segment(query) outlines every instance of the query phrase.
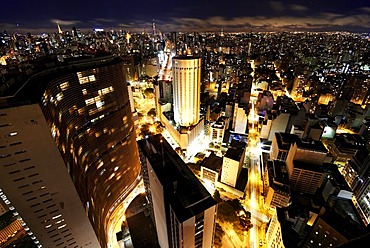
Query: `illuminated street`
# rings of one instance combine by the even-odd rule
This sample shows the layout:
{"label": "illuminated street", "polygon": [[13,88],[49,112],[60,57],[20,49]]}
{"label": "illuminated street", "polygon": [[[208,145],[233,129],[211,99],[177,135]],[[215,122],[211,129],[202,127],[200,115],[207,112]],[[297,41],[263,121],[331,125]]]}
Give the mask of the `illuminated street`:
{"label": "illuminated street", "polygon": [[121,198],[117,199],[116,206],[113,206],[112,212],[108,221],[107,228],[106,227],[107,233],[107,243],[109,248],[120,248],[118,243],[117,240],[116,233],[117,233],[122,230],[121,229],[122,223],[125,219],[125,213],[128,207],[132,200],[140,194],[144,193],[145,191],[143,182],[144,181],[140,178],[137,179],[138,184],[136,186],[127,196],[123,195]]}
{"label": "illuminated street", "polygon": [[190,144],[188,149],[187,152],[187,158],[186,156],[185,162],[192,162],[192,159],[198,152],[203,151],[204,153],[209,146],[209,136],[205,135],[204,132],[200,132],[202,133]]}
{"label": "illuminated street", "polygon": [[251,97],[251,101],[252,105],[250,112],[249,118],[249,122],[252,123],[251,128],[249,131],[249,141],[247,149],[247,156],[249,155],[250,160],[250,164],[248,182],[246,193],[245,202],[245,209],[251,212],[251,221],[254,227],[250,229],[250,237],[249,244],[244,244],[248,247],[260,247],[260,240],[265,240],[265,230],[262,230],[262,224],[268,222],[268,218],[264,213],[264,202],[262,194],[262,183],[260,165],[262,161],[260,161],[262,153],[260,148],[258,144],[259,143],[258,120],[258,115],[255,110],[255,103],[256,99],[253,97]]}

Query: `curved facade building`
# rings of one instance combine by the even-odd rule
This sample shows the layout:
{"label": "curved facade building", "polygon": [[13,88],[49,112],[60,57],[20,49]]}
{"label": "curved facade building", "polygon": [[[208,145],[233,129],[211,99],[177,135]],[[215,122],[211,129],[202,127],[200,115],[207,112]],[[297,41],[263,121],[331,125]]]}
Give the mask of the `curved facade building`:
{"label": "curved facade building", "polygon": [[[124,198],[138,182],[140,171],[140,165],[132,115],[122,62],[119,58],[111,57],[105,57],[73,62],[67,65],[44,71],[27,82],[15,96],[7,99],[9,106],[27,98],[27,104],[37,103],[40,107],[52,137],[76,189],[85,211],[88,216],[102,247],[106,247],[106,230],[109,218],[119,200]],[[39,168],[53,171],[53,164],[49,164],[49,168]]]}
{"label": "curved facade building", "polygon": [[188,126],[195,125],[199,122],[200,116],[200,91],[201,69],[201,58],[190,56],[177,56],[173,58],[172,65],[173,77],[174,117],[175,122],[181,126]]}

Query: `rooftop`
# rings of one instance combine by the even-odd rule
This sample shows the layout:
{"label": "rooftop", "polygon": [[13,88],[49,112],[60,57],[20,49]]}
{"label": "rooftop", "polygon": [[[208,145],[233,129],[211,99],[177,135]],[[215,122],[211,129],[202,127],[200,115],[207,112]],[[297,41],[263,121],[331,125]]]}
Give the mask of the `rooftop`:
{"label": "rooftop", "polygon": [[212,152],[211,153],[204,161],[202,165],[202,166],[212,170],[215,171],[220,172],[222,166],[223,158],[216,155],[214,154],[216,153]]}
{"label": "rooftop", "polygon": [[357,237],[365,233],[365,227],[358,214],[352,201],[350,200],[339,198],[333,197],[329,200],[325,210],[326,210],[322,216],[320,216],[324,221],[335,228],[339,232],[347,239],[352,239]]}
{"label": "rooftop", "polygon": [[313,140],[309,142],[298,139],[296,142],[298,148],[301,149],[309,150],[314,151],[325,153],[327,153],[328,152],[326,148],[322,142],[323,141],[319,141]]}
{"label": "rooftop", "polygon": [[240,147],[236,148],[233,147],[229,147],[224,156],[225,157],[238,161],[240,161],[241,158],[244,152],[244,148]]}
{"label": "rooftop", "polygon": [[287,152],[290,148],[291,144],[294,144],[299,138],[297,135],[293,134],[278,132],[275,133],[275,134],[278,147],[281,150],[287,150]]}

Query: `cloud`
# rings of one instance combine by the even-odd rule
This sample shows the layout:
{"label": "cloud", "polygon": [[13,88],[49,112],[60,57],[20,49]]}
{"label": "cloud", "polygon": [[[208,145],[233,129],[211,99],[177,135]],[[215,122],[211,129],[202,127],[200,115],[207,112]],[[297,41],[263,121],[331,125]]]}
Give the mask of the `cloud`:
{"label": "cloud", "polygon": [[[296,16],[288,16],[270,17],[261,15],[259,16],[237,17],[228,19],[220,16],[214,16],[206,19],[194,18],[172,18],[169,22],[160,21],[156,21],[156,28],[165,32],[177,31],[188,32],[186,31],[192,32],[196,31],[200,32],[204,32],[208,31],[213,32],[219,32],[222,25],[226,32],[244,32],[252,30],[253,31],[310,31],[333,30],[338,30],[351,27],[370,28],[370,15],[368,14],[361,13],[350,15],[345,15],[333,13],[322,13],[316,16],[306,16],[302,17]],[[146,26],[146,32],[150,32],[151,28],[151,22],[144,22],[134,21],[132,22],[119,24],[119,27],[130,31],[131,32],[142,32]]]}
{"label": "cloud", "polygon": [[330,20],[334,20],[334,19],[343,17],[345,15],[341,14],[334,13],[328,12],[323,12],[321,13],[320,14],[320,19]]}
{"label": "cloud", "polygon": [[13,23],[0,23],[0,25],[2,28],[2,30],[6,30],[10,29],[10,30],[18,28],[19,26]]}
{"label": "cloud", "polygon": [[75,20],[67,20],[55,19],[51,19],[50,22],[55,24],[58,23],[61,25],[66,26],[71,26],[76,25],[80,23],[81,23],[81,21]]}
{"label": "cloud", "polygon": [[308,10],[308,7],[304,6],[305,5],[292,4],[288,6],[290,7],[289,8],[294,11],[300,12],[304,12]]}
{"label": "cloud", "polygon": [[[259,15],[255,16],[240,16],[232,18],[227,18],[220,16],[214,16],[206,18],[180,17],[170,17],[167,20],[155,19],[157,30],[165,32],[179,31],[180,32],[220,32],[223,25],[225,32],[273,31],[309,31],[346,30],[367,31],[370,27],[370,7],[359,8],[356,12],[352,12],[352,14],[343,14],[328,12],[312,13],[306,6],[297,4],[284,5],[278,1],[269,1],[270,6],[277,11],[285,11],[291,15],[280,14],[276,16]],[[33,27],[33,31],[39,28],[39,32],[46,32],[48,29],[56,31],[56,22],[60,23],[62,29],[65,30],[73,26],[77,27],[82,30],[89,29],[98,22],[102,28],[117,29],[127,30],[131,33],[142,32],[151,32],[152,26],[152,20],[139,20],[141,19],[122,21],[118,24],[116,19],[94,18],[83,22],[76,20],[67,20],[53,19],[48,22],[40,23]],[[0,23],[4,30],[10,31],[12,29],[18,32],[28,29],[26,26],[17,26],[13,24]],[[303,11],[306,15],[301,15]],[[53,25],[48,24],[53,23]]]}
{"label": "cloud", "polygon": [[285,5],[284,7],[283,3],[276,1],[270,1],[268,2],[270,6],[273,10],[277,12],[281,12],[285,10]]}
{"label": "cloud", "polygon": [[360,25],[367,28],[370,28],[370,15],[364,14],[358,14],[354,15],[346,16],[336,18],[331,22],[335,25],[342,26],[356,26]]}
{"label": "cloud", "polygon": [[[225,30],[235,31],[236,30],[241,30],[248,31],[251,26],[255,31],[264,29],[273,30],[289,30],[298,29],[302,30],[329,29],[335,30],[342,27],[355,27],[370,28],[370,15],[364,14],[343,15],[332,13],[322,13],[317,16],[307,16],[303,17],[291,16],[269,17],[265,16],[241,17],[227,19],[223,17],[217,16],[206,19],[198,19],[194,18],[188,19],[182,18],[174,19],[173,27],[175,31],[175,26],[184,28],[195,27],[199,30],[219,31],[221,26],[224,26]],[[166,26],[170,28],[170,25]]]}
{"label": "cloud", "polygon": [[105,23],[112,23],[116,21],[117,20],[112,19],[102,18],[94,18],[94,21]]}
{"label": "cloud", "polygon": [[364,7],[359,9],[362,10],[364,12],[370,13],[370,7]]}

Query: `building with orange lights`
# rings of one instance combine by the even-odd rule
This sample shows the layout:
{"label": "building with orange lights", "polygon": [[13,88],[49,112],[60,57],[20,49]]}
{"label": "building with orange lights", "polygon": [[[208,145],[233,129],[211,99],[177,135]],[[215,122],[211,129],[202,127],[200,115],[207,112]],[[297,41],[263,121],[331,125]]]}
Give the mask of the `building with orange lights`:
{"label": "building with orange lights", "polygon": [[66,61],[61,64],[55,63],[47,69],[35,74],[26,81],[12,85],[5,89],[0,100],[0,189],[8,208],[19,216],[22,226],[27,227],[28,233],[39,247],[107,247],[106,230],[110,216],[116,207],[139,181],[140,165],[132,115],[126,83],[123,63],[121,59],[111,56]]}

